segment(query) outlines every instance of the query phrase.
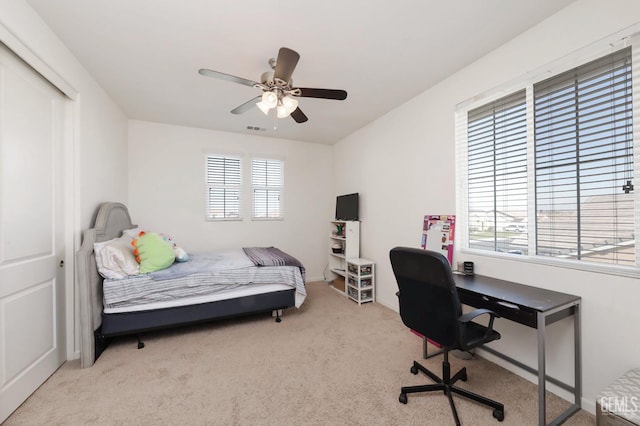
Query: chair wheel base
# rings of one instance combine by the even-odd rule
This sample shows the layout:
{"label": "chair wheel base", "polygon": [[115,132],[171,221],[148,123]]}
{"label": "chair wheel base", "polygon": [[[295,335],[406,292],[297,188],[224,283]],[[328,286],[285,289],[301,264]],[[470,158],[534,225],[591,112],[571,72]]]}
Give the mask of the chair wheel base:
{"label": "chair wheel base", "polygon": [[407,395],[405,393],[401,393],[399,396],[399,402],[405,404],[407,404]]}
{"label": "chair wheel base", "polygon": [[493,413],[493,417],[497,419],[500,423],[501,422],[504,420],[504,411],[496,409],[494,409],[492,415]]}

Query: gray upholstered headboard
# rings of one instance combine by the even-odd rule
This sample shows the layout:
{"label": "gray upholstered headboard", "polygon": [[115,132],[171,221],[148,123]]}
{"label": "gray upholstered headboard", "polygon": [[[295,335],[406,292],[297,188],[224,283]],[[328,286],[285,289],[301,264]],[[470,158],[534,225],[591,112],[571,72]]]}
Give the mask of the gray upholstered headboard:
{"label": "gray upholstered headboard", "polygon": [[123,230],[136,227],[131,222],[127,207],[121,203],[107,202],[100,205],[95,221],[94,227],[86,230],[83,235],[83,240],[80,248],[76,254],[77,278],[80,301],[80,325],[81,345],[80,349],[81,367],[89,367],[94,364],[95,354],[95,347],[94,332],[101,324],[101,316],[103,307],[102,278],[98,273],[93,247],[95,242],[101,242],[120,237]]}

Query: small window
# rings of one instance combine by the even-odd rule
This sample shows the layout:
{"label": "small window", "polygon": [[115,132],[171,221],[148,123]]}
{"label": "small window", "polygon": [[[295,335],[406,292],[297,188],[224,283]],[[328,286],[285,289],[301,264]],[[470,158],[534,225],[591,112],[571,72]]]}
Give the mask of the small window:
{"label": "small window", "polygon": [[283,186],[283,162],[280,160],[262,159],[252,159],[251,176],[253,195],[253,219],[283,219],[283,214],[282,192]]}
{"label": "small window", "polygon": [[242,162],[240,158],[214,155],[207,156],[206,172],[207,194],[207,211],[206,215],[208,220],[241,220],[241,197],[242,175]]}

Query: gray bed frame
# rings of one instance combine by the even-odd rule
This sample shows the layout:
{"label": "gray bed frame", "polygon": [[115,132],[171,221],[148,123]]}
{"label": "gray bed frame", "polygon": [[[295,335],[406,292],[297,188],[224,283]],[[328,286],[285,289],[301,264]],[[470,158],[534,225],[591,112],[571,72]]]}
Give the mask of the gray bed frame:
{"label": "gray bed frame", "polygon": [[147,331],[213,320],[270,311],[277,312],[276,319],[278,323],[281,310],[295,305],[295,289],[279,291],[180,307],[125,313],[105,314],[103,310],[102,278],[98,273],[93,248],[94,242],[101,242],[120,237],[123,230],[136,228],[132,223],[126,206],[120,203],[107,202],[100,205],[96,217],[94,227],[84,231],[82,244],[76,255],[77,275],[80,303],[80,312],[81,342],[80,355],[82,368],[91,367],[106,347],[109,337],[130,334],[139,334]]}

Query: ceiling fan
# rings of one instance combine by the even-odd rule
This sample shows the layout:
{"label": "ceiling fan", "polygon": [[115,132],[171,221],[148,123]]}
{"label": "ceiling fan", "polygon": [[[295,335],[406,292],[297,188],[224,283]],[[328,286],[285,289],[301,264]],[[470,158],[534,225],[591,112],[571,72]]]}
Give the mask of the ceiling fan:
{"label": "ceiling fan", "polygon": [[256,106],[266,115],[275,107],[278,119],[290,116],[298,123],[305,123],[309,119],[298,106],[298,97],[320,98],[324,99],[343,100],[347,98],[347,91],[341,90],[294,87],[291,77],[300,57],[298,53],[291,49],[282,46],[279,51],[277,59],[272,58],[268,61],[272,70],[262,74],[260,83],[250,80],[224,73],[207,69],[200,69],[199,73],[204,76],[212,77],[253,87],[259,88],[263,91],[262,95],[255,97],[230,111],[234,114],[241,114]]}

